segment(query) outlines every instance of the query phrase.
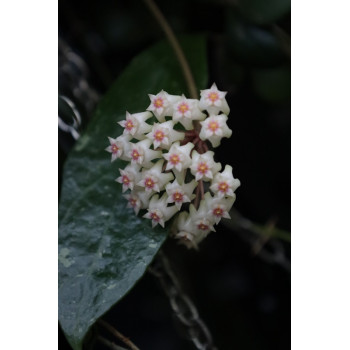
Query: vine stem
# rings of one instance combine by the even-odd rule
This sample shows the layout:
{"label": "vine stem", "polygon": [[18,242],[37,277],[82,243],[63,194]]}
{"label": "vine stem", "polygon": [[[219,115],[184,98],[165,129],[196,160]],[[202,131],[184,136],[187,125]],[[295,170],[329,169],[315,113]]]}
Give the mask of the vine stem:
{"label": "vine stem", "polygon": [[198,99],[198,95],[196,85],[190,68],[188,62],[180,45],[174,33],[166,19],[158,7],[153,0],[143,0],[163,30],[173,49],[176,55],[182,69],[189,91],[190,97],[194,99]]}
{"label": "vine stem", "polygon": [[100,319],[98,322],[100,324],[116,337],[123,342],[132,350],[140,350],[130,339],[126,337],[109,324],[106,322]]}

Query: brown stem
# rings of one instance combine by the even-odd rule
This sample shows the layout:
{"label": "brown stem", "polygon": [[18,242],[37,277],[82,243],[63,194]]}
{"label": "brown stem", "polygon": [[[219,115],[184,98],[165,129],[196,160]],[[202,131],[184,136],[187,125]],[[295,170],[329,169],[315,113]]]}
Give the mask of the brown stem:
{"label": "brown stem", "polygon": [[113,350],[126,350],[126,349],[119,346],[118,346],[112,342],[105,338],[101,336],[98,336],[97,339],[98,340],[107,347]]}
{"label": "brown stem", "polygon": [[196,195],[194,203],[194,205],[196,209],[197,210],[199,206],[199,198],[200,188],[198,184],[196,190],[195,196]]}
{"label": "brown stem", "polygon": [[106,322],[100,319],[98,322],[100,324],[116,337],[123,342],[132,350],[140,350],[130,339],[126,337],[109,324]]}
{"label": "brown stem", "polygon": [[204,189],[203,180],[199,180],[199,184],[198,187],[200,188],[201,200],[204,198]]}
{"label": "brown stem", "polygon": [[143,0],[148,7],[158,22],[160,26],[163,30],[173,49],[176,55],[182,69],[188,88],[190,97],[198,100],[198,95],[196,85],[191,71],[188,62],[180,45],[170,26],[162,13],[158,7],[153,0]]}

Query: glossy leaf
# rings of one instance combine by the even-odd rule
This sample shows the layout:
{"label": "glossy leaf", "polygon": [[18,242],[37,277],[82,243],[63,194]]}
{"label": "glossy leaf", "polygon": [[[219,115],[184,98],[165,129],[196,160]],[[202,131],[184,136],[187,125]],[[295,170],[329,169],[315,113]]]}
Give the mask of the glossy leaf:
{"label": "glossy leaf", "polygon": [[[59,321],[68,340],[75,350],[81,349],[84,337],[93,323],[125,295],[141,277],[167,236],[166,230],[160,229],[152,231],[150,221],[135,216],[131,210],[126,208],[126,201],[122,196],[120,184],[113,181],[118,175],[118,169],[125,166],[123,161],[110,162],[110,154],[103,150],[108,146],[107,136],[115,137],[121,134],[121,128],[116,122],[125,118],[125,111],[132,113],[143,111],[149,106],[148,92],[154,94],[163,89],[172,94],[179,94],[187,92],[182,72],[170,46],[164,42],[154,46],[134,59],[115,83],[100,103],[93,119],[68,158],[64,170],[64,178],[59,209]],[[200,37],[186,37],[181,42],[194,74],[198,89],[206,88],[207,78],[206,56],[204,39]]]}

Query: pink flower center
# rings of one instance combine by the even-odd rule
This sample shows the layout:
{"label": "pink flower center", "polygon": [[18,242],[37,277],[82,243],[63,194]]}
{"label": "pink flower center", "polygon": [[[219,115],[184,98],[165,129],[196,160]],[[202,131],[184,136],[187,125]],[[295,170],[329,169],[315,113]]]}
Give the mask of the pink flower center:
{"label": "pink flower center", "polygon": [[132,121],[133,120],[127,119],[125,125],[125,129],[129,131],[133,129],[134,127],[134,125]]}
{"label": "pink flower center", "polygon": [[208,125],[208,129],[209,129],[213,132],[215,132],[219,127],[218,123],[215,121],[211,121]]}
{"label": "pink flower center", "polygon": [[136,161],[140,156],[139,152],[135,149],[132,151],[131,157],[132,155],[132,159]]}
{"label": "pink flower center", "polygon": [[204,175],[208,170],[209,169],[207,164],[205,162],[201,162],[198,166],[197,168],[198,172],[199,172]]}
{"label": "pink flower center", "polygon": [[161,219],[160,218],[157,214],[156,212],[151,212],[150,217],[152,220],[157,222]]}
{"label": "pink flower center", "polygon": [[116,144],[113,144],[111,147],[112,153],[114,154],[118,152],[119,150],[119,149]]}
{"label": "pink flower center", "polygon": [[224,210],[222,208],[218,207],[213,210],[213,215],[218,217],[222,217],[224,212]]}
{"label": "pink flower center", "polygon": [[177,202],[182,202],[183,200],[183,194],[177,191],[172,195],[174,201]]}
{"label": "pink flower center", "polygon": [[176,154],[172,154],[169,159],[172,164],[175,165],[179,163],[180,161],[180,159],[178,155]]}
{"label": "pink flower center", "polygon": [[153,103],[156,108],[164,107],[163,106],[163,99],[159,97],[160,98],[156,98]]}
{"label": "pink flower center", "polygon": [[130,179],[127,177],[129,176],[123,175],[122,180],[123,184],[128,185],[130,184]]}
{"label": "pink flower center", "polygon": [[129,201],[130,204],[133,208],[137,206],[137,199],[133,198],[130,198]]}
{"label": "pink flower center", "polygon": [[155,184],[155,182],[150,178],[146,178],[145,181],[145,187],[150,188],[148,189],[153,189],[153,188]]}
{"label": "pink flower center", "polygon": [[217,93],[215,92],[210,92],[208,96],[208,99],[212,102],[214,102],[219,99],[219,97]]}
{"label": "pink flower center", "polygon": [[182,103],[178,106],[178,110],[181,114],[185,114],[189,109],[189,107],[187,103],[184,102]]}
{"label": "pink flower center", "polygon": [[224,192],[222,193],[226,193],[229,187],[227,183],[226,182],[223,182],[219,183],[218,187],[219,191]]}
{"label": "pink flower center", "polygon": [[208,230],[209,228],[210,227],[202,222],[196,226],[199,228],[197,229],[202,230]]}
{"label": "pink flower center", "polygon": [[154,134],[154,139],[157,141],[161,142],[164,138],[164,136],[165,136],[163,131],[159,130],[157,130]]}

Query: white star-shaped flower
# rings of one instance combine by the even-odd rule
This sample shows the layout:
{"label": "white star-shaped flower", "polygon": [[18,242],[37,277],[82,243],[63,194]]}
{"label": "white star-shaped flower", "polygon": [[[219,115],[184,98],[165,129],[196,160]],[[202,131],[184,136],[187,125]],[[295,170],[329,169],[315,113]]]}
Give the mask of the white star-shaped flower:
{"label": "white star-shaped flower", "polygon": [[175,179],[172,183],[168,183],[165,188],[166,191],[168,195],[168,199],[167,202],[170,203],[175,203],[176,206],[178,210],[180,210],[183,203],[190,202],[191,200],[195,198],[195,196],[193,193],[194,188],[199,184],[194,180],[187,184],[183,183],[179,184],[177,180]]}
{"label": "white star-shaped flower", "polygon": [[214,148],[215,147],[219,146],[222,138],[225,137],[229,138],[232,134],[232,130],[228,128],[226,123],[228,118],[224,113],[219,115],[213,115],[209,117],[205,120],[199,123],[203,126],[202,127],[199,136],[203,140],[209,140]]}
{"label": "white star-shaped flower", "polygon": [[174,129],[174,125],[173,121],[168,121],[160,124],[155,122],[153,126],[151,131],[146,135],[153,143],[155,149],[159,147],[164,149],[168,149],[173,142],[178,141],[184,139],[185,135],[183,132],[179,132]]}
{"label": "white star-shaped flower", "polygon": [[162,152],[160,151],[155,151],[150,149],[150,147],[152,143],[152,141],[148,139],[146,139],[133,144],[131,144],[131,148],[129,152],[129,156],[131,160],[132,163],[138,164],[143,166],[144,167],[149,167],[153,165],[152,160],[163,157],[162,156]]}
{"label": "white star-shaped flower", "polygon": [[192,153],[192,159],[191,172],[195,177],[196,181],[203,179],[204,181],[208,181],[213,178],[213,177],[221,168],[221,163],[215,163],[213,157],[215,152],[211,151],[208,151],[200,155],[195,149]]}
{"label": "white star-shaped flower", "polygon": [[123,135],[121,136],[120,136],[115,139],[108,137],[110,144],[105,150],[110,153],[111,153],[111,162],[114,162],[116,159],[121,158],[119,159],[130,161],[130,157],[128,157],[128,155],[131,145],[130,141],[131,137],[128,135]]}
{"label": "white star-shaped flower", "polygon": [[179,122],[183,125],[186,130],[190,130],[193,129],[193,125],[192,120],[204,120],[207,116],[198,108],[199,101],[195,99],[186,99],[183,94],[180,100],[174,104],[173,111],[173,119],[175,123]]}
{"label": "white star-shaped flower", "polygon": [[231,197],[227,198],[219,197],[212,197],[208,191],[205,196],[205,201],[207,212],[207,217],[214,221],[217,225],[221,219],[222,218],[226,218],[230,219],[229,211],[231,208],[236,198],[236,196],[235,195]]}
{"label": "white star-shaped flower", "polygon": [[127,207],[129,208],[133,208],[136,215],[138,215],[140,209],[145,209],[148,207],[150,200],[151,193],[141,190],[134,190],[129,193],[130,194],[123,195],[128,201]]}
{"label": "white star-shaped flower", "polygon": [[124,169],[119,169],[121,176],[116,179],[116,182],[118,182],[122,184],[122,192],[124,192],[128,190],[128,189],[133,190],[134,187],[138,182],[141,177],[140,168],[140,166],[136,164],[130,164],[123,170]]}
{"label": "white star-shaped flower", "polygon": [[151,103],[147,109],[149,111],[153,112],[159,122],[164,122],[165,120],[165,116],[172,116],[173,112],[173,104],[180,99],[180,96],[172,95],[171,95],[166,92],[162,90],[161,92],[160,92],[156,95],[149,94],[149,97],[151,101]]}
{"label": "white star-shaped flower", "polygon": [[154,195],[151,199],[149,204],[148,213],[142,216],[144,217],[152,220],[152,227],[154,227],[158,224],[164,227],[166,221],[168,221],[177,211],[177,210],[176,206],[173,206],[167,207],[167,195],[165,192],[162,197],[161,196],[160,200],[158,195]]}
{"label": "white star-shaped flower", "polygon": [[220,173],[217,173],[212,181],[210,188],[213,192],[213,193],[218,195],[219,197],[228,196],[235,197],[234,192],[240,185],[240,180],[234,178],[232,172],[232,168],[230,165],[226,165],[224,171]]}
{"label": "white star-shaped flower", "polygon": [[138,185],[145,188],[146,192],[159,192],[164,189],[165,185],[171,181],[174,177],[172,173],[163,173],[162,168],[165,160],[159,160],[156,164],[149,169],[142,172],[141,179],[138,183]]}
{"label": "white star-shaped flower", "polygon": [[229,114],[230,110],[226,100],[224,96],[228,93],[227,92],[219,91],[217,88],[215,82],[210,89],[203,90],[202,89],[200,94],[201,98],[199,102],[199,108],[203,110],[207,110],[209,114],[210,115],[214,114],[218,114],[220,111],[226,114]]}
{"label": "white star-shaped flower", "polygon": [[132,136],[134,138],[141,140],[145,138],[144,133],[146,133],[150,131],[152,127],[152,126],[146,123],[146,120],[152,117],[152,113],[147,111],[148,112],[143,112],[139,113],[131,114],[128,112],[126,112],[126,119],[122,121],[118,122],[124,129],[123,134],[127,134]]}
{"label": "white star-shaped flower", "polygon": [[183,171],[182,170],[187,168],[191,165],[192,161],[190,157],[190,153],[194,146],[194,144],[190,142],[182,146],[181,147],[179,142],[174,142],[170,148],[168,153],[162,155],[167,161],[167,163],[166,170],[170,170],[175,169],[179,171]]}

